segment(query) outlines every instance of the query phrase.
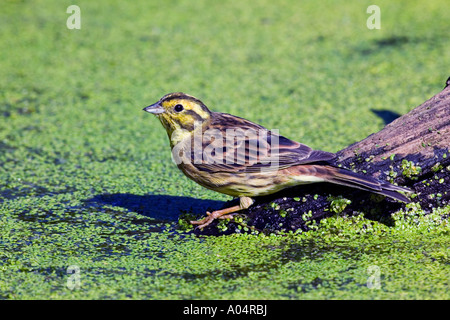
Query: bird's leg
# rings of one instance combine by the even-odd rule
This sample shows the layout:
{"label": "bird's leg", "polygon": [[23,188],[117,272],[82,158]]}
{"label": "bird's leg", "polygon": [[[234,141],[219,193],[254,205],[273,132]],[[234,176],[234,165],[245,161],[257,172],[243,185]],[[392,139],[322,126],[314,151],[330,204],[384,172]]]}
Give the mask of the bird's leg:
{"label": "bird's leg", "polygon": [[213,221],[216,219],[223,219],[232,218],[232,214],[229,214],[241,210],[240,205],[235,206],[224,209],[211,212],[206,212],[207,216],[204,218],[200,220],[196,221],[191,221],[191,224],[196,225],[198,225],[198,228],[202,229],[208,225]]}
{"label": "bird's leg", "polygon": [[240,204],[235,206],[219,210],[213,211],[212,213],[208,212],[206,217],[200,220],[196,221],[191,221],[191,224],[198,225],[198,228],[202,229],[208,225],[216,219],[231,219],[235,212],[245,209],[249,208],[253,204],[254,200],[248,197],[240,197]]}

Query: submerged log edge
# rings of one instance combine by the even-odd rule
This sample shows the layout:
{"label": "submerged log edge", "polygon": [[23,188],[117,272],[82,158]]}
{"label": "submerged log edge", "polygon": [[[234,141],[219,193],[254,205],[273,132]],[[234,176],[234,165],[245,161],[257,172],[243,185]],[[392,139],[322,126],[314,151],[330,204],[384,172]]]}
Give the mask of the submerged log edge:
{"label": "submerged log edge", "polygon": [[[434,208],[450,204],[450,77],[443,90],[419,106],[385,126],[382,130],[338,152],[333,164],[400,185],[405,186],[413,190],[412,202],[418,203],[428,213]],[[237,220],[242,222],[215,222],[203,230],[197,229],[193,232],[200,234],[224,234],[256,230],[268,233],[282,231],[309,230],[322,219],[335,215],[352,215],[364,212],[366,218],[376,220],[388,225],[392,224],[391,214],[406,206],[402,203],[364,191],[327,183],[319,183],[291,188],[272,195],[258,198],[250,208],[241,212]],[[228,202],[225,206],[232,205],[236,200]]]}

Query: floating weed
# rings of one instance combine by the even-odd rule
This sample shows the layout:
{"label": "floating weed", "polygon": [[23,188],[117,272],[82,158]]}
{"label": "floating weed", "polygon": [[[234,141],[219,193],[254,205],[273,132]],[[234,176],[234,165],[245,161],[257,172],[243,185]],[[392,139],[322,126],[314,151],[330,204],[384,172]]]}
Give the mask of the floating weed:
{"label": "floating weed", "polygon": [[280,210],[280,205],[275,202],[271,202],[270,205],[271,208],[275,210]]}
{"label": "floating weed", "polygon": [[416,176],[420,174],[421,172],[421,167],[414,164],[414,162],[403,159],[402,162],[401,167],[403,171],[402,172],[403,175],[408,178],[412,180],[416,180],[417,178]]}
{"label": "floating weed", "polygon": [[333,196],[329,196],[326,201],[330,201],[330,210],[338,214],[344,211],[346,207],[350,204],[351,204],[351,200],[344,198],[341,196],[336,196],[338,197]]}

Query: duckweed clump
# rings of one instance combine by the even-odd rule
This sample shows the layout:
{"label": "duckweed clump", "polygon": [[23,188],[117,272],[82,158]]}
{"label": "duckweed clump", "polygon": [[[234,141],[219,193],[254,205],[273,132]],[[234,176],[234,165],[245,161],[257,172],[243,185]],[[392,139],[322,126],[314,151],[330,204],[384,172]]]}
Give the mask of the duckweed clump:
{"label": "duckweed clump", "polygon": [[403,161],[402,159],[401,167],[403,176],[404,176],[412,180],[417,180],[417,176],[421,173],[421,169],[422,170],[420,166],[415,165],[413,161],[407,161],[405,158]]}
{"label": "duckweed clump", "polygon": [[329,196],[326,201],[330,201],[330,210],[335,213],[338,214],[344,211],[344,210],[347,206],[347,205],[351,204],[351,200],[343,198],[342,196],[335,197]]}

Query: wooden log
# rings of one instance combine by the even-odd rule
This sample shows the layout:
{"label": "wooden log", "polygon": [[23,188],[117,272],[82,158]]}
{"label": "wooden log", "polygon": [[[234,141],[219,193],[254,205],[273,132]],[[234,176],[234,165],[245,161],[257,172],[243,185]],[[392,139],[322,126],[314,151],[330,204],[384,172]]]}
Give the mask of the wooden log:
{"label": "wooden log", "polygon": [[[338,152],[333,164],[400,185],[406,186],[415,192],[410,200],[420,204],[422,209],[430,211],[435,207],[447,206],[450,202],[450,77],[443,91],[437,94],[416,108],[385,126],[382,130]],[[272,195],[258,198],[250,208],[241,213],[246,225],[261,231],[272,232],[282,230],[309,230],[311,226],[322,219],[336,214],[349,215],[364,212],[365,217],[389,224],[391,223],[390,215],[406,205],[402,203],[364,191],[327,183],[319,183],[287,189]],[[212,234],[217,232],[216,222],[202,232]],[[235,232],[236,228],[227,228],[228,232]]]}

